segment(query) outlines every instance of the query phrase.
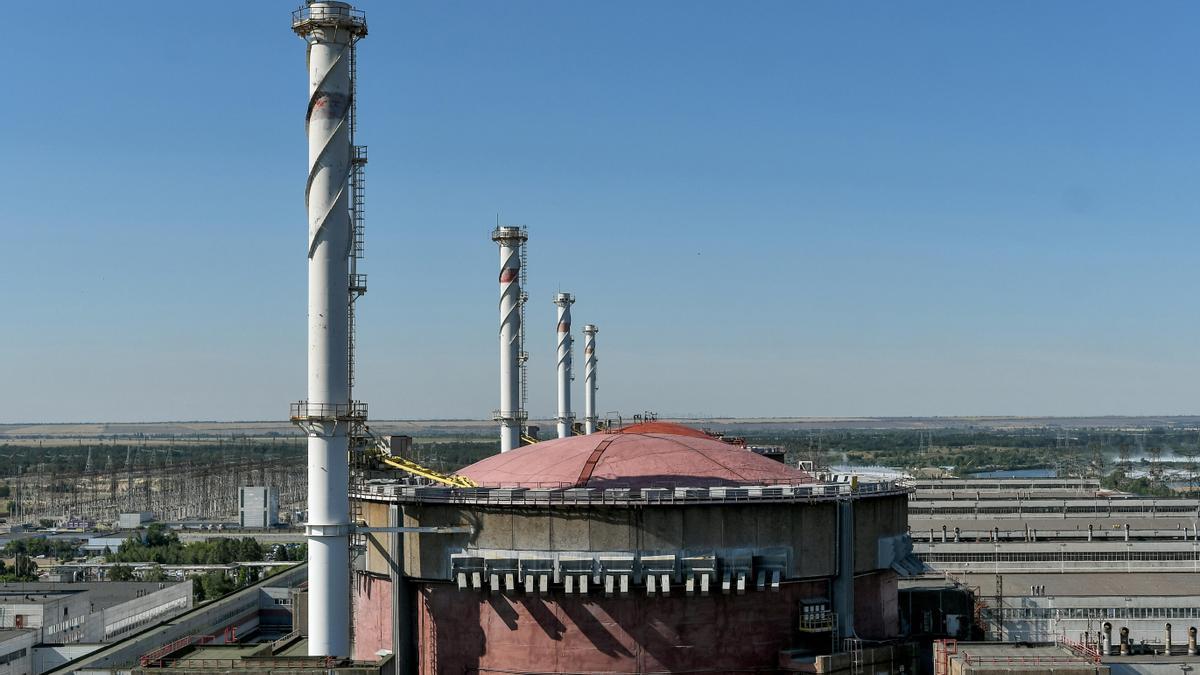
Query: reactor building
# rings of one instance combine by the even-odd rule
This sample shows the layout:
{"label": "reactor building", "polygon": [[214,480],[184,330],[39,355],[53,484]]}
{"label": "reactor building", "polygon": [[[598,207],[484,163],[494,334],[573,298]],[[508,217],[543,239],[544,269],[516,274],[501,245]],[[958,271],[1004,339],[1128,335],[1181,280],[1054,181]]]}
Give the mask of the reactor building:
{"label": "reactor building", "polygon": [[373,538],[354,584],[354,652],[359,659],[393,651],[410,672],[606,672],[623,673],[773,669],[804,655],[838,652],[844,640],[884,640],[899,635],[896,576],[914,562],[906,530],[907,488],[891,483],[819,482],[808,474],[686,426],[656,422],[525,445],[478,462],[458,472],[481,487],[417,486],[392,478],[368,480],[351,496],[368,529],[403,531]]}
{"label": "reactor building", "polygon": [[[897,574],[917,566],[906,531],[907,488],[890,483],[828,482],[696,429],[657,422],[618,428],[596,415],[596,324],[584,325],[584,416],[577,430],[570,392],[573,375],[572,294],[557,294],[557,439],[538,443],[526,410],[527,229],[497,224],[490,237],[499,246],[499,408],[492,412],[500,433],[499,453],[447,477],[417,465],[371,433],[365,404],[354,397],[356,302],[367,290],[357,264],[363,252],[363,173],[367,155],[356,139],[356,44],[368,34],[365,15],[345,2],[311,0],[292,14],[292,29],[306,41],[308,172],[306,183],[308,295],[307,398],[291,405],[290,416],[308,439],[308,523],[307,655],[314,658],[371,660],[391,653],[401,673],[507,672],[518,673],[803,670],[806,658],[848,651],[861,656],[863,642],[898,636]],[[372,463],[403,469],[406,475],[370,469]]]}

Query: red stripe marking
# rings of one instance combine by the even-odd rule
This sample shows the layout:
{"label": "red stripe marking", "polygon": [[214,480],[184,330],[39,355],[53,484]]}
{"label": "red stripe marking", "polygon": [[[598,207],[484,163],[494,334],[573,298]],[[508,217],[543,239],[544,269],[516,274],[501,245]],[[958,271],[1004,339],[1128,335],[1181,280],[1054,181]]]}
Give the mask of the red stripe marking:
{"label": "red stripe marking", "polygon": [[518,278],[519,272],[519,268],[505,268],[500,271],[499,280],[500,283],[510,283],[514,281]]}
{"label": "red stripe marking", "polygon": [[575,485],[577,487],[584,487],[591,476],[596,465],[607,448],[617,438],[615,435],[607,438],[600,443],[591,454],[585,464]]}
{"label": "red stripe marking", "polygon": [[570,333],[570,322],[559,322],[557,330],[561,333]]}

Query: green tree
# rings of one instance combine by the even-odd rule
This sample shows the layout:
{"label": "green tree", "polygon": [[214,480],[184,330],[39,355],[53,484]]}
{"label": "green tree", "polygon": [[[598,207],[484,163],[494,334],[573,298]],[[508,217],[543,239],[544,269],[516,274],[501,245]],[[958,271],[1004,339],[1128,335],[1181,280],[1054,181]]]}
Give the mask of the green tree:
{"label": "green tree", "polygon": [[210,571],[193,577],[193,590],[197,600],[211,600],[219,598],[231,592],[236,588],[234,582],[228,578],[223,571]]}
{"label": "green tree", "polygon": [[168,581],[168,578],[161,566],[156,564],[150,567],[142,576],[143,580],[149,582],[163,582]]}
{"label": "green tree", "polygon": [[38,568],[31,558],[25,555],[15,555],[13,567],[8,567],[0,563],[0,581],[11,582],[25,582],[36,581],[38,577]]}
{"label": "green tree", "polygon": [[149,547],[167,547],[181,543],[177,534],[162,523],[152,523],[147,529],[145,545]]}
{"label": "green tree", "polygon": [[259,572],[257,568],[239,567],[237,571],[236,584],[238,588],[248,586],[258,581],[259,576]]}
{"label": "green tree", "polygon": [[133,581],[135,578],[134,571],[131,566],[123,564],[117,564],[110,568],[107,575],[108,580],[113,581]]}

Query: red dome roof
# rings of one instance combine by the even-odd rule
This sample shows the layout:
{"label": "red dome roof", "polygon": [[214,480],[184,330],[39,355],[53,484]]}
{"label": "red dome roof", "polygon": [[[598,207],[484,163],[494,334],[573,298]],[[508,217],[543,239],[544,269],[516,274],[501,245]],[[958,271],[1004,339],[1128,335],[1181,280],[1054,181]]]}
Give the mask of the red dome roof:
{"label": "red dome roof", "polygon": [[709,439],[715,438],[704,431],[674,423],[653,421],[630,425],[617,429],[613,433],[638,433],[642,434],[653,433],[684,436]]}
{"label": "red dome roof", "polygon": [[[485,486],[560,487],[673,487],[678,486],[701,487],[812,482],[812,478],[806,473],[742,448],[716,440],[697,430],[663,423],[624,428],[614,433],[601,433],[545,441],[486,458],[457,472]],[[654,426],[655,432],[639,431],[638,427]]]}

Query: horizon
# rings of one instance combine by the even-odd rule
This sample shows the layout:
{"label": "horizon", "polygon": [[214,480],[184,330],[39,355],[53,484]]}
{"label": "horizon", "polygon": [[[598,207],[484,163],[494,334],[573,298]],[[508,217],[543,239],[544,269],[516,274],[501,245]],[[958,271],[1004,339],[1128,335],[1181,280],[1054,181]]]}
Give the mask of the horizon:
{"label": "horizon", "polygon": [[[1169,420],[1194,420],[1200,423],[1200,414],[1144,415],[1107,414],[1103,415],[869,415],[843,416],[728,416],[692,417],[661,415],[656,417],[657,421],[685,424],[696,422],[730,423],[755,422],[775,424],[797,423],[906,420],[917,421],[1020,421],[1059,420],[1130,420],[1134,421]],[[288,419],[180,419],[176,420],[141,420],[24,421],[0,422],[0,427],[119,425],[126,426],[184,424],[210,424],[219,425],[252,424],[263,425],[268,424],[291,425]],[[488,418],[443,417],[432,418],[373,418],[370,424],[407,423],[462,423],[492,425],[496,422]],[[554,417],[531,417],[529,421],[544,424],[548,431],[554,422]],[[633,415],[627,417],[632,424]]]}

